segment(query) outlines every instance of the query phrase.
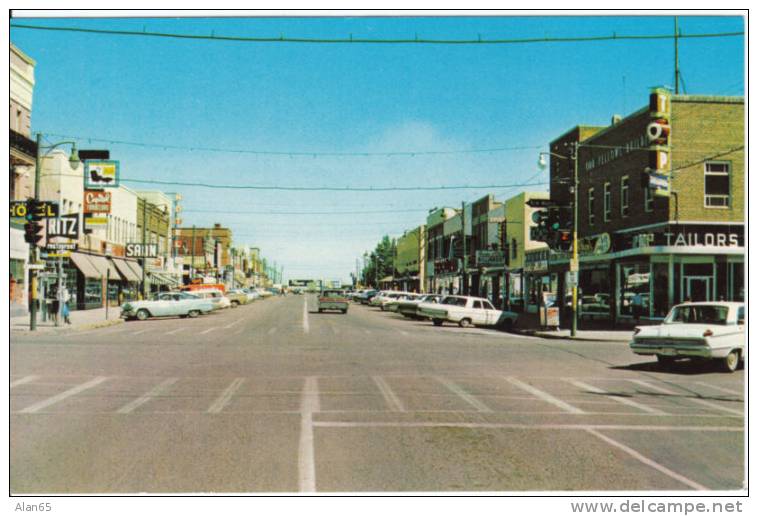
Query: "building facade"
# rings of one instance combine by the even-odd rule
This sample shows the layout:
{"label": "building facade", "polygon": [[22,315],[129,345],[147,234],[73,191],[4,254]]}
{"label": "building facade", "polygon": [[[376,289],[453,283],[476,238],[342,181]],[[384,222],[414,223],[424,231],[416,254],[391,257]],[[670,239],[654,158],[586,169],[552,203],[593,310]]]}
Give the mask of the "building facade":
{"label": "building facade", "polygon": [[426,225],[421,225],[412,230],[408,231],[397,239],[394,272],[394,281],[397,288],[403,291],[412,292],[421,292],[425,289],[423,278],[425,277],[426,253]]}
{"label": "building facade", "polygon": [[186,284],[200,277],[203,281],[219,283],[224,280],[224,269],[231,264],[232,231],[226,228],[217,223],[213,227],[201,228],[202,227],[175,228],[176,253],[183,258],[183,283]]}

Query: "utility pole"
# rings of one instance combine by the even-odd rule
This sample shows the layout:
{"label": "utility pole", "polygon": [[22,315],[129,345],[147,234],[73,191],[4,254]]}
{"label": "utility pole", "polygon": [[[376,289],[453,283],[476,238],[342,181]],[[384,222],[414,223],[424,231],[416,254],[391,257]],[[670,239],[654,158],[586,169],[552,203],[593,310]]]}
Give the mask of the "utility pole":
{"label": "utility pole", "polygon": [[576,336],[578,320],[578,289],[579,267],[578,242],[578,208],[579,188],[578,161],[579,141],[573,143],[574,176],[573,185],[573,232],[572,257],[570,266],[570,270],[575,277],[572,288],[572,315],[571,338]]}
{"label": "utility pole", "polygon": [[467,268],[468,270],[468,259],[466,238],[465,201],[462,201],[461,219],[462,229],[462,243],[463,255],[462,266],[463,270],[461,280],[461,295],[468,295]]}
{"label": "utility pole", "polygon": [[[146,262],[147,258],[144,256],[147,240],[146,242],[147,219],[147,200],[143,197],[143,221],[142,244],[143,253],[142,264],[142,293],[143,299],[147,299],[146,284]],[[107,291],[107,285],[106,288]]]}
{"label": "utility pole", "polygon": [[192,237],[192,249],[191,270],[190,281],[194,280],[195,272],[195,262],[196,242],[195,238],[196,230],[196,226],[193,224],[191,233]]}
{"label": "utility pole", "polygon": [[[35,331],[37,326],[36,322],[37,312],[37,271],[29,267],[30,303],[30,331]],[[36,137],[35,176],[34,177],[34,199],[39,201],[40,176],[41,172],[40,167],[41,156],[40,158],[41,140],[41,133],[37,132]],[[35,243],[29,243],[29,265],[36,264],[36,252],[37,248]]]}

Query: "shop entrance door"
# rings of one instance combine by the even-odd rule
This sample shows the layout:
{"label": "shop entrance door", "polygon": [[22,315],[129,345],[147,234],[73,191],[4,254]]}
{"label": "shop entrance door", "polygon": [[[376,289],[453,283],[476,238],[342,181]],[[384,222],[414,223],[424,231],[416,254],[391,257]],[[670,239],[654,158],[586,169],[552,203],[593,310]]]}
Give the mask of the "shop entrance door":
{"label": "shop entrance door", "polygon": [[685,299],[689,298],[692,302],[705,301],[712,301],[711,292],[711,277],[707,276],[691,276],[686,278],[686,286]]}

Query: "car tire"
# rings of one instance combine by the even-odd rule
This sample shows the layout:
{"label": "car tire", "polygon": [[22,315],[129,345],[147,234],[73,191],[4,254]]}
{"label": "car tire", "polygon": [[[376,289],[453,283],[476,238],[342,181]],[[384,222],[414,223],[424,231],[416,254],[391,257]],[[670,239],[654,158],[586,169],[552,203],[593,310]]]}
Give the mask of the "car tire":
{"label": "car tire", "polygon": [[345,309],[341,311],[344,315],[345,314],[349,311],[346,309]]}
{"label": "car tire", "polygon": [[232,301],[231,304],[231,308],[237,308],[240,304],[240,302],[238,301]]}
{"label": "car tire", "polygon": [[200,315],[200,311],[198,310],[190,310],[187,315],[191,318],[196,318]]}
{"label": "car tire", "polygon": [[668,367],[672,366],[675,362],[675,358],[671,356],[660,355],[656,355],[658,361],[660,365],[664,367]]}
{"label": "car tire", "polygon": [[740,360],[740,352],[737,350],[731,350],[728,355],[721,360],[721,364],[724,371],[732,373],[738,368]]}
{"label": "car tire", "polygon": [[433,319],[432,321],[435,327],[436,326],[442,326],[444,321],[441,319]]}
{"label": "car tire", "polygon": [[513,320],[511,319],[505,319],[505,320],[502,324],[502,329],[505,331],[512,331],[513,327]]}
{"label": "car tire", "polygon": [[460,320],[458,324],[461,328],[468,328],[472,326],[472,324],[471,320],[467,318],[464,318]]}
{"label": "car tire", "polygon": [[318,313],[322,313],[323,311],[323,309],[319,308],[318,311]]}
{"label": "car tire", "polygon": [[143,321],[149,318],[150,314],[148,310],[144,309],[139,309],[136,313],[136,318],[141,321]]}

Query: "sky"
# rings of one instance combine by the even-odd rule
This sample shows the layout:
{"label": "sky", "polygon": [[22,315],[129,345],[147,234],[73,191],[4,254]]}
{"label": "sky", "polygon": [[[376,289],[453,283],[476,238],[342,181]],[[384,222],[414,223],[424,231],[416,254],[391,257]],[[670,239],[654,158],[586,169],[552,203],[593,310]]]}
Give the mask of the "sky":
{"label": "sky", "polygon": [[[386,234],[395,238],[425,222],[428,209],[444,206],[458,207],[491,193],[502,201],[524,190],[547,190],[548,175],[537,167],[538,156],[549,142],[578,124],[608,125],[613,114],[627,115],[646,105],[649,88],[674,84],[674,45],[672,39],[482,45],[251,43],[33,30],[11,27],[11,41],[36,61],[32,130],[58,142],[63,135],[80,139],[80,148],[110,149],[112,159],[120,160],[123,183],[133,189],[181,192],[184,226],[221,224],[232,229],[234,242],[259,247],[264,257],[284,270],[284,279],[316,278],[349,280],[358,259]],[[641,16],[327,17],[213,18],[13,18],[10,23],[202,35],[309,38],[492,39],[672,34],[674,16]],[[679,57],[684,93],[710,95],[743,95],[745,71],[744,36],[680,39]],[[358,192],[222,189],[141,183],[137,180],[237,185],[358,188],[474,186],[469,189]],[[680,16],[677,22],[683,34],[744,31],[744,18]]]}

